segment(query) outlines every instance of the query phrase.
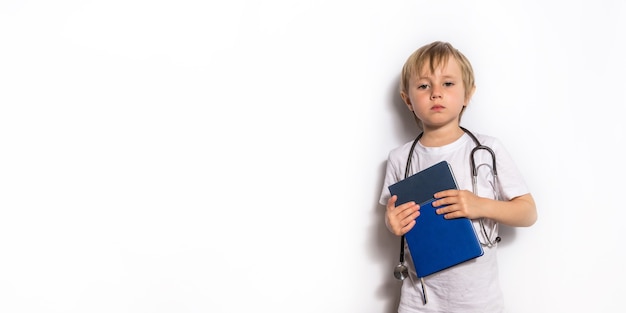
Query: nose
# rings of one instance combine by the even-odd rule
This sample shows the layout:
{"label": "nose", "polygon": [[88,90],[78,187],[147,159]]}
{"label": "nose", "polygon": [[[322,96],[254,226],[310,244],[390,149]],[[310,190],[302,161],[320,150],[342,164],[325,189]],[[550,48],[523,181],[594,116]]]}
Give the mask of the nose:
{"label": "nose", "polygon": [[443,97],[442,96],[442,95],[440,87],[437,87],[433,86],[431,90],[431,99],[435,99]]}

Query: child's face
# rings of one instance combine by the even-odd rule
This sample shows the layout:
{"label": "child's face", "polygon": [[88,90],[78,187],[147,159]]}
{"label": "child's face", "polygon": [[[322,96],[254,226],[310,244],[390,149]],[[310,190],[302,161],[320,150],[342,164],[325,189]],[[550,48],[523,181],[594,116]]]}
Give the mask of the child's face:
{"label": "child's face", "polygon": [[454,57],[450,56],[445,67],[441,64],[431,73],[427,62],[420,74],[414,73],[409,80],[407,92],[400,94],[410,110],[421,120],[424,130],[434,129],[454,124],[458,126],[459,122],[459,118],[463,108],[468,104],[469,98],[465,99],[465,89],[462,78],[462,72],[458,63]]}

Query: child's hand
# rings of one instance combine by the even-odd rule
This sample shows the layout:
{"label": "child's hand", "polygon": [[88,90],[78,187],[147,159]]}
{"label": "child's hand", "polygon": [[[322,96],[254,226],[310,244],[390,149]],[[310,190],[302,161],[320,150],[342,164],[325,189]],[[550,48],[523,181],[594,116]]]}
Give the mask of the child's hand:
{"label": "child's hand", "polygon": [[406,234],[415,224],[415,220],[420,214],[419,209],[419,205],[414,202],[407,202],[396,207],[395,203],[398,197],[394,195],[388,201],[386,208],[386,215],[389,229],[396,235],[399,236]]}
{"label": "child's hand", "polygon": [[437,200],[433,202],[433,207],[437,207],[446,205],[448,206],[436,209],[436,214],[444,214],[444,218],[449,219],[464,217],[471,219],[483,217],[481,213],[481,207],[480,203],[482,199],[471,192],[466,190],[458,190],[452,189],[436,193],[434,196]]}

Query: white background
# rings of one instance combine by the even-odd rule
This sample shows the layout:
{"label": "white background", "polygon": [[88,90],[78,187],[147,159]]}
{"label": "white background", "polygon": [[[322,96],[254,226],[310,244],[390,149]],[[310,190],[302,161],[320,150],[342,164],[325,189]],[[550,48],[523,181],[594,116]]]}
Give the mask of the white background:
{"label": "white background", "polygon": [[416,128],[397,94],[399,70],[411,51],[434,40],[449,41],[470,59],[476,71],[477,91],[461,123],[469,129],[501,138],[521,169],[537,202],[539,221],[531,228],[505,229],[499,251],[501,276],[508,312],[623,312],[624,274],[624,178],[626,33],[624,1],[273,1],[119,1],[1,1],[0,5],[0,312],[394,312],[400,285],[392,276],[399,244],[383,225],[383,207],[378,204],[387,152],[415,136]]}

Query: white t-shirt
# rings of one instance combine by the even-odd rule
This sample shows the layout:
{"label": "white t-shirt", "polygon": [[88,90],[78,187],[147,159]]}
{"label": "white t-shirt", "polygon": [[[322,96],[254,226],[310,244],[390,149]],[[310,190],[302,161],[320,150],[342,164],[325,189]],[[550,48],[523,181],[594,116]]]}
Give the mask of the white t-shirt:
{"label": "white t-shirt", "polygon": [[[428,301],[425,306],[422,301],[422,287],[415,273],[410,253],[405,244],[405,258],[409,266],[410,277],[403,281],[398,312],[444,312],[448,313],[457,312],[469,313],[474,312],[487,313],[504,311],[502,294],[499,283],[496,250],[497,245],[490,248],[483,246],[484,253],[481,257],[465,262],[424,278],[425,287]],[[451,165],[459,189],[472,191],[472,183],[470,163],[470,153],[476,145],[469,135],[465,134],[453,143],[439,147],[425,147],[418,143],[412,156],[410,175],[444,160]],[[475,134],[481,144],[490,148],[495,152],[498,180],[497,184],[501,200],[507,200],[530,193],[526,184],[509,154],[496,138],[484,135]],[[385,207],[390,196],[388,186],[404,178],[407,159],[413,141],[391,150],[388,157],[386,172],[382,191],[379,202]],[[495,198],[492,184],[493,180],[490,169],[492,162],[490,154],[484,150],[478,150],[475,154],[475,164],[478,169],[477,194],[482,197]],[[471,220],[480,241],[486,243],[478,220]],[[494,221],[485,220],[486,231],[489,235],[494,226]],[[490,240],[494,240],[498,233],[494,233]]]}

